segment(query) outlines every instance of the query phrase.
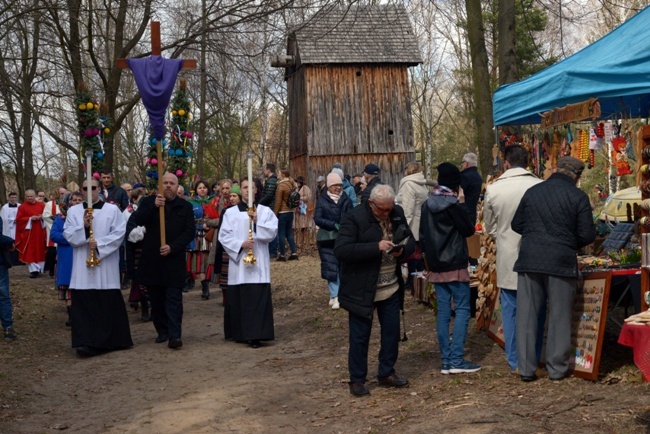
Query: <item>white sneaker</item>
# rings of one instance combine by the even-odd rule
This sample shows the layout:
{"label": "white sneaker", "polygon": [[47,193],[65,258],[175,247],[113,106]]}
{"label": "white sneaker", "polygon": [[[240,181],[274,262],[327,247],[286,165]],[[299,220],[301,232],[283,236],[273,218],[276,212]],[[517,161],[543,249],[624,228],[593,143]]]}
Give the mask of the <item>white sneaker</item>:
{"label": "white sneaker", "polygon": [[335,302],[335,298],[330,298],[329,301],[329,305],[330,307],[333,306],[334,302]]}
{"label": "white sneaker", "polygon": [[332,309],[334,310],[338,310],[340,307],[338,300],[338,297],[334,298],[334,301],[332,305]]}

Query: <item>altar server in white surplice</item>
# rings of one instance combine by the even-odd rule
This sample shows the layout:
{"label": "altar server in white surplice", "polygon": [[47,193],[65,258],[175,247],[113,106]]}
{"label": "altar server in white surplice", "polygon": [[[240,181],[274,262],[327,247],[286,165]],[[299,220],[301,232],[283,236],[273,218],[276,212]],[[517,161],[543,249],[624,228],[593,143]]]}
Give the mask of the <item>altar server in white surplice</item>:
{"label": "altar server in white surplice", "polygon": [[[227,209],[223,217],[218,238],[229,258],[228,287],[224,317],[224,338],[248,343],[252,348],[258,348],[261,341],[274,340],[273,310],[271,297],[270,274],[270,258],[268,245],[277,235],[278,219],[270,208],[258,204],[253,212],[248,213],[248,180],[244,178],[241,182],[242,203]],[[243,260],[251,246],[257,263],[251,265],[245,264]],[[249,215],[253,215],[253,241],[248,240],[249,222]]]}
{"label": "altar server in white surplice", "polygon": [[[132,343],[126,309],[120,289],[119,250],[126,232],[126,223],[118,206],[100,201],[97,179],[91,179],[92,215],[87,213],[87,202],[71,207],[68,212],[64,227],[64,236],[73,248],[73,265],[70,285],[72,304],[71,310],[72,346],[81,357],[93,356],[111,350],[132,347]],[[88,267],[86,261],[89,257],[91,248],[95,250],[101,264],[94,267]],[[89,230],[92,223],[94,242],[89,242]],[[82,192],[87,192],[85,180]]]}
{"label": "altar server in white surplice", "polygon": [[20,205],[17,200],[19,198],[15,192],[10,192],[8,196],[8,203],[5,204],[0,211],[0,217],[3,221],[3,228],[2,235],[8,236],[15,239],[16,227],[16,216],[18,209]]}

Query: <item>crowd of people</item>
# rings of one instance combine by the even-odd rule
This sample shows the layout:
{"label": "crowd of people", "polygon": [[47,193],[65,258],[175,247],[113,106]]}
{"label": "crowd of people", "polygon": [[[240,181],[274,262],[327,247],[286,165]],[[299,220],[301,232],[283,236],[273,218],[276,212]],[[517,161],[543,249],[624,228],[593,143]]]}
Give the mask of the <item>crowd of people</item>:
{"label": "crowd of people", "polygon": [[[465,342],[470,316],[470,259],[466,239],[475,233],[476,214],[483,183],[477,169],[477,155],[468,152],[458,167],[448,161],[437,166],[437,180],[426,180],[420,163],[407,163],[397,191],[382,181],[380,168],[371,162],[358,175],[345,174],[341,163],[334,163],[329,173],[317,177],[314,195],[302,176],[292,177],[290,171],[268,162],[263,169],[264,179],[222,180],[213,184],[198,179],[187,192],[171,172],[162,177],[162,191],[148,193],[142,184],[115,186],[112,170],[103,168],[98,179],[85,180],[80,191],[57,190],[58,198],[46,203],[37,190],[26,190],[23,204],[12,191],[1,211],[0,264],[0,312],[5,339],[15,339],[7,268],[18,263],[27,264],[31,279],[50,271],[60,298],[66,302],[73,347],[79,356],[86,357],[133,346],[124,299],[120,290],[130,288],[128,301],[134,309],[141,308],[143,321],[152,320],[157,342],[176,350],[182,346],[183,294],[200,281],[202,300],[210,299],[210,282],[218,283],[223,297],[225,338],[257,348],[274,339],[270,262],[300,259],[294,232],[301,239],[315,227],[322,278],[328,283],[328,308],[348,310],[349,332],[349,391],[356,396],[367,395],[368,350],[375,310],[381,327],[377,381],[380,386],[403,387],[410,383],[395,371],[399,347],[404,306],[404,295],[417,271],[434,287],[438,304],[437,339],[441,354],[440,372],[444,375],[477,372],[481,367],[465,358]],[[560,380],[568,374],[571,305],[577,277],[576,250],[592,242],[595,236],[588,196],[575,186],[585,166],[573,157],[560,157],[555,173],[544,182],[526,170],[529,152],[515,144],[505,151],[505,172],[485,190],[484,207],[485,230],[497,241],[497,284],[501,290],[507,364],[524,381],[534,381],[540,354],[547,305],[550,319],[545,362],[552,380]]]}

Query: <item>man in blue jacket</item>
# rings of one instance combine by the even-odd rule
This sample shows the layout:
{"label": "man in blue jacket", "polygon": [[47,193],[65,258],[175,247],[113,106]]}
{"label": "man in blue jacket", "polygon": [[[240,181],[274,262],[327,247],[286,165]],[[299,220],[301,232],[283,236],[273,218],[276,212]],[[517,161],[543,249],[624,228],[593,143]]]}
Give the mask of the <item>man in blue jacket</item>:
{"label": "man in blue jacket", "polygon": [[530,188],[524,194],[511,223],[512,230],[522,235],[519,254],[513,270],[518,273],[517,292],[516,341],[518,360],[518,371],[523,382],[534,381],[537,362],[535,347],[538,331],[538,319],[543,313],[544,300],[548,300],[548,329],[546,345],[546,366],[551,380],[561,380],[569,374],[569,362],[571,350],[571,324],[573,303],[578,275],[576,251],[592,243],[596,234],[588,195],[576,186],[585,167],[581,161],[573,157],[566,156],[559,159],[553,174],[545,181]]}

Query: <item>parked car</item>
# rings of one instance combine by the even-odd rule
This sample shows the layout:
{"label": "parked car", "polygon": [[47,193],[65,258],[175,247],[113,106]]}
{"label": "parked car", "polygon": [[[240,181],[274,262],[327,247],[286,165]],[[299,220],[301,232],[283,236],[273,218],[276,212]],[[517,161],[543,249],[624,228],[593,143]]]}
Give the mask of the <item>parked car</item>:
{"label": "parked car", "polygon": [[641,196],[641,191],[636,187],[631,187],[619,191],[609,196],[606,200],[602,210],[599,216],[600,220],[612,222],[627,222],[627,204],[629,204],[632,208],[634,203],[640,205],[642,201]]}

